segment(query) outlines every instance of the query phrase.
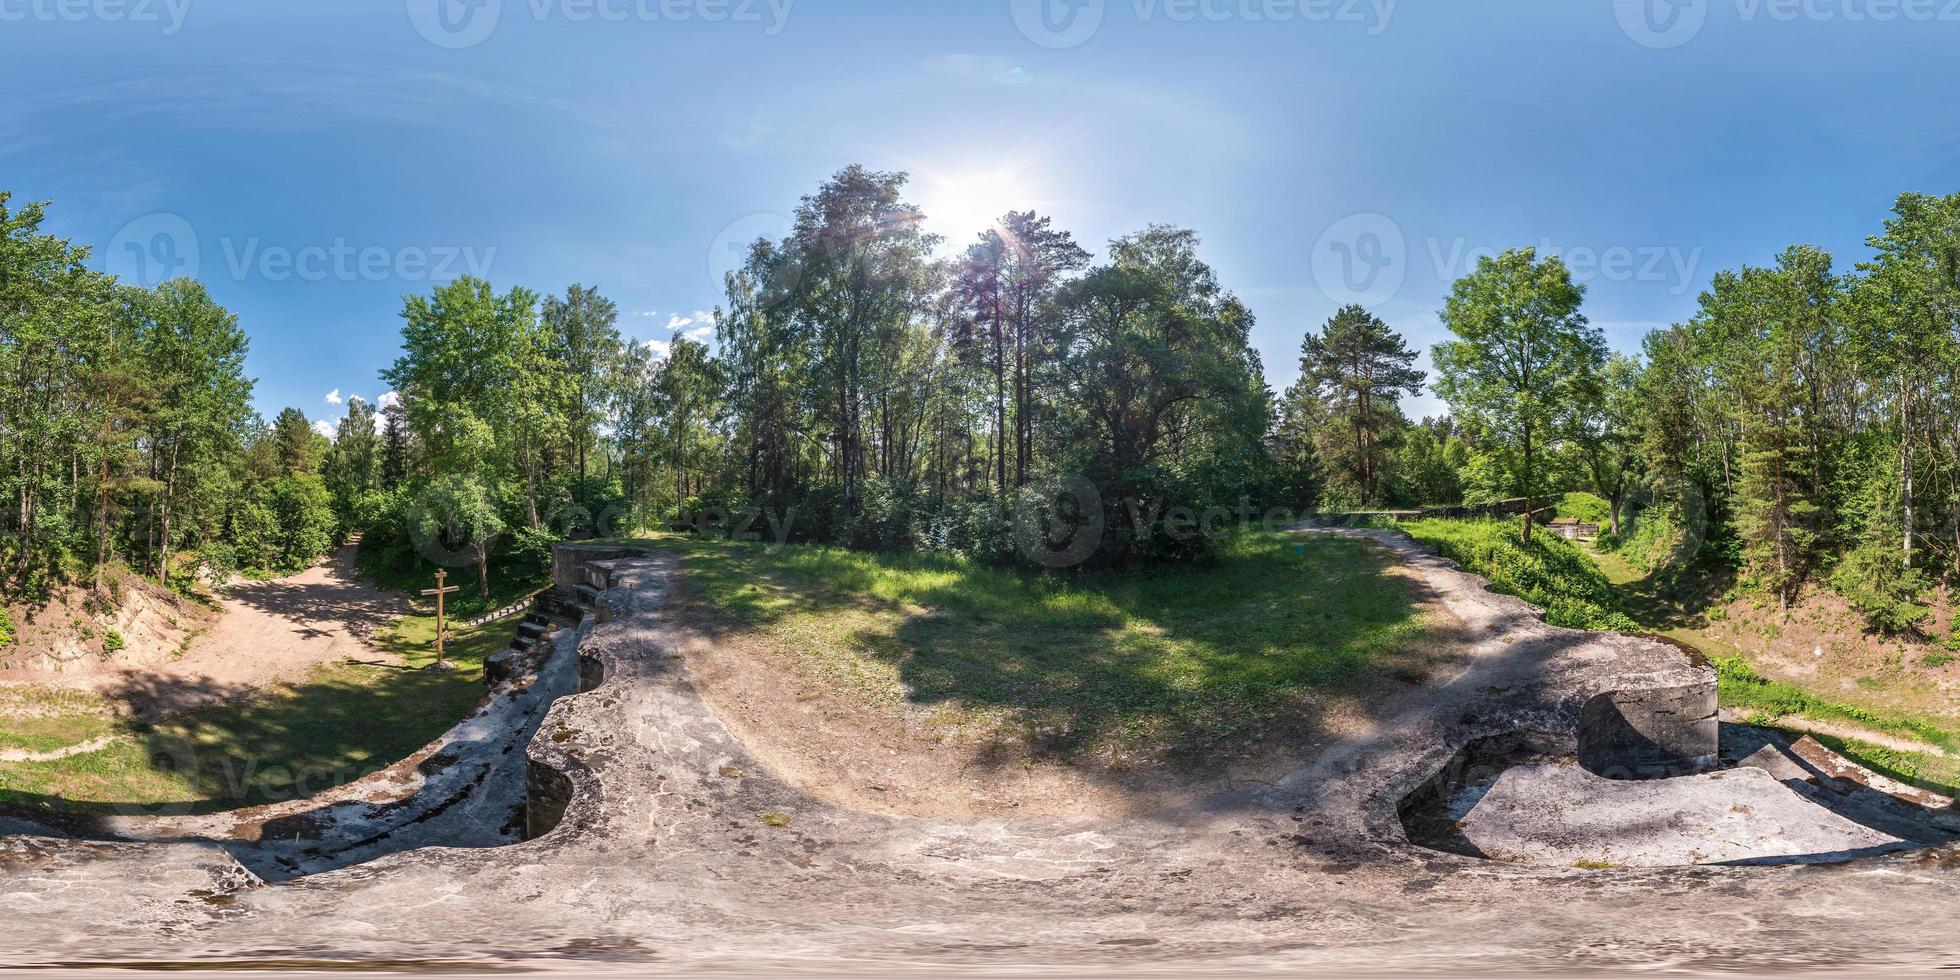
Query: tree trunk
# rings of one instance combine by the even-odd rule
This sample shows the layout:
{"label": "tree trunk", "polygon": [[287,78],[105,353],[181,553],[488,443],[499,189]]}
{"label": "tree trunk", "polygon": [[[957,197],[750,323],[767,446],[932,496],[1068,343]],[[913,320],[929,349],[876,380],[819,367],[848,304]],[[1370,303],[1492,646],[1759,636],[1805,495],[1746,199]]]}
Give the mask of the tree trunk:
{"label": "tree trunk", "polygon": [[1523,426],[1522,465],[1522,488],[1524,499],[1524,509],[1521,524],[1521,542],[1526,546],[1530,545],[1533,515],[1534,487],[1532,427],[1528,422]]}

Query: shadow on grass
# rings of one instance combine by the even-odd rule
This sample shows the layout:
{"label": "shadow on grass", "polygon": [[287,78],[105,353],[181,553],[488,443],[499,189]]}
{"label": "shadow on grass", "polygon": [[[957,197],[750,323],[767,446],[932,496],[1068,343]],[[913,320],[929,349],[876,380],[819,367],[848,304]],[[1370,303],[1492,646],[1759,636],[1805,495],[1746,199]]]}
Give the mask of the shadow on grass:
{"label": "shadow on grass", "polygon": [[1236,539],[1216,563],[1064,578],[916,556],[868,556],[847,551],[664,539],[654,543],[685,555],[688,607],[709,634],[765,630],[797,619],[796,634],[833,657],[864,657],[894,668],[913,706],[949,706],[1007,720],[1035,755],[1066,759],[1086,749],[1108,746],[1162,748],[1172,758],[1248,748],[1250,740],[1313,734],[1336,698],[1364,714],[1386,706],[1370,699],[1423,679],[1435,656],[1455,642],[1420,613],[1427,586],[1388,572],[1393,557],[1375,545],[1345,538],[1271,534]]}

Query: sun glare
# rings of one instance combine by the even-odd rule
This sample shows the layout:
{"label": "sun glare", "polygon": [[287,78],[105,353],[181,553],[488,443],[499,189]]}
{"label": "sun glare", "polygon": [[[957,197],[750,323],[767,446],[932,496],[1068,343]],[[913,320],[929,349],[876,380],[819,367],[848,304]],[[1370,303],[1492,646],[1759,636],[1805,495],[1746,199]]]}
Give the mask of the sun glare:
{"label": "sun glare", "polygon": [[1011,210],[1026,210],[1036,207],[1024,185],[1014,174],[1002,172],[928,178],[922,183],[918,203],[925,213],[927,229],[944,236],[948,246],[963,248],[985,229],[995,226],[1001,217]]}

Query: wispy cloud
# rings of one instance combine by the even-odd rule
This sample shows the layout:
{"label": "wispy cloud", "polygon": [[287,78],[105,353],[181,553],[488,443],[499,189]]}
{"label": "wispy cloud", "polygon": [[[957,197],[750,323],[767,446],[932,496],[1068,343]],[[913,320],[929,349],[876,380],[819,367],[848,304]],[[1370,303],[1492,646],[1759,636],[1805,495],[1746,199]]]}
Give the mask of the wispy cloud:
{"label": "wispy cloud", "polygon": [[333,405],[339,405],[343,403],[343,398],[340,389],[335,388],[324,396],[325,403]]}
{"label": "wispy cloud", "polygon": [[697,342],[706,342],[713,334],[713,316],[711,312],[698,310],[690,314],[673,314],[669,319],[665,329],[671,333],[677,333],[689,340]]}

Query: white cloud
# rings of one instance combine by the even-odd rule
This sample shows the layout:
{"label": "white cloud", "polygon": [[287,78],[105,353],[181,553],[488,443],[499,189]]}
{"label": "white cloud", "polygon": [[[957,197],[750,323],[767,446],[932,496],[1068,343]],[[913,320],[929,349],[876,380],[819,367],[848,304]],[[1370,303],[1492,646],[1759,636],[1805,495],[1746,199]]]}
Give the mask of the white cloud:
{"label": "white cloud", "polygon": [[664,360],[670,352],[672,346],[670,341],[662,340],[647,340],[644,345],[654,353],[655,360]]}
{"label": "white cloud", "polygon": [[376,408],[380,411],[384,411],[390,407],[399,404],[401,400],[397,391],[387,391],[380,395],[376,402]]}
{"label": "white cloud", "polygon": [[651,309],[634,312],[636,317],[647,318],[657,317],[659,311]]}
{"label": "white cloud", "polygon": [[325,395],[325,402],[328,404],[337,405],[342,404],[343,400],[340,388],[336,388]]}
{"label": "white cloud", "polygon": [[323,420],[315,420],[312,424],[313,430],[331,441],[336,437],[336,427],[330,422]]}
{"label": "white cloud", "polygon": [[697,334],[704,337],[713,331],[713,316],[709,311],[697,310],[690,314],[673,314],[669,319],[665,329],[671,332],[683,332],[691,339],[696,339]]}

